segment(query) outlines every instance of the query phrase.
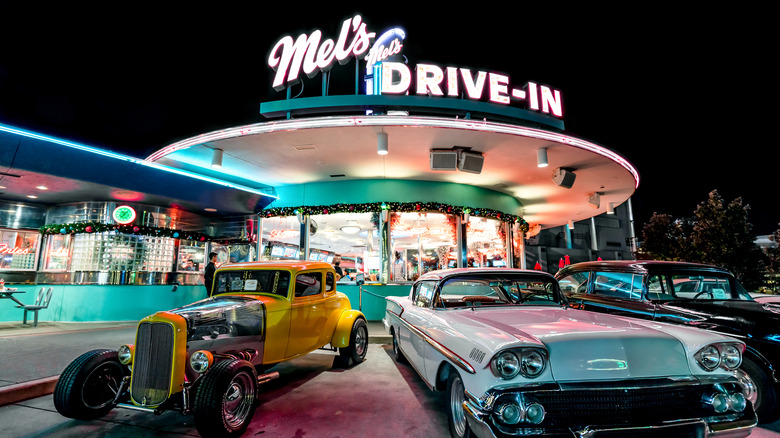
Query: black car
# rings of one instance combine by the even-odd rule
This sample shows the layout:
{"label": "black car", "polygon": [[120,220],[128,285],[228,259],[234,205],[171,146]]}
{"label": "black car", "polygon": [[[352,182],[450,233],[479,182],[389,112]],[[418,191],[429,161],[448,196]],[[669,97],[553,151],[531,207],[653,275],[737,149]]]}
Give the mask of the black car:
{"label": "black car", "polygon": [[561,288],[573,307],[592,311],[697,327],[729,335],[744,341],[747,345],[742,364],[736,373],[745,388],[745,394],[753,403],[761,423],[773,422],[780,418],[778,403],[780,384],[777,369],[780,365],[780,315],[770,303],[761,303],[754,300],[729,271],[716,267],[690,263],[655,261],[604,261],[579,263],[564,268],[556,274]]}

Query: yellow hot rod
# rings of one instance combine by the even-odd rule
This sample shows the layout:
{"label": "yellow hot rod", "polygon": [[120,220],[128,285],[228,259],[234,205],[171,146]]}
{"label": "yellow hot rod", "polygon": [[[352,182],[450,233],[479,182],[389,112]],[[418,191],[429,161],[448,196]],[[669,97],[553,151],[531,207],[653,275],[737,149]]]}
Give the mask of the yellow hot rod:
{"label": "yellow hot rod", "polygon": [[365,317],[360,311],[353,310],[346,295],[336,291],[336,273],[330,265],[322,262],[294,261],[290,262],[251,262],[226,265],[217,270],[214,277],[213,296],[177,309],[156,313],[139,322],[134,344],[123,345],[117,350],[92,350],[78,357],[63,371],[54,391],[55,408],[64,416],[77,419],[93,419],[103,416],[116,406],[155,413],[171,410],[193,415],[198,432],[204,436],[238,436],[245,431],[253,416],[259,385],[278,377],[278,372],[265,372],[275,364],[326,347],[339,351],[333,363],[339,367],[362,362],[367,351],[368,335]]}

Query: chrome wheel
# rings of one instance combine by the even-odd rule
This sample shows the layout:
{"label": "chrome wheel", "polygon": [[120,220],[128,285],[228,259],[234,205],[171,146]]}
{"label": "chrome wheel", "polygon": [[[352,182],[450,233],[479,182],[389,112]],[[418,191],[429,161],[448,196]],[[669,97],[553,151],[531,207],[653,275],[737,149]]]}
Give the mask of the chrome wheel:
{"label": "chrome wheel", "polygon": [[461,437],[465,436],[467,427],[464,409],[463,406],[465,399],[465,390],[461,378],[456,374],[452,379],[450,386],[450,409],[452,425],[457,436]]}
{"label": "chrome wheel", "polygon": [[241,371],[235,375],[228,386],[227,390],[224,395],[223,404],[223,415],[226,425],[233,429],[239,429],[248,419],[254,403],[255,395],[255,384],[251,375],[245,371]]}
{"label": "chrome wheel", "polygon": [[81,392],[81,397],[83,405],[90,409],[101,409],[111,404],[115,398],[123,376],[123,372],[119,363],[109,362],[105,362],[91,371],[85,379]]}
{"label": "chrome wheel", "polygon": [[355,336],[355,351],[357,355],[361,357],[365,356],[368,343],[368,338],[367,329],[365,325],[361,325],[358,329]]}
{"label": "chrome wheel", "polygon": [[740,368],[733,372],[734,375],[743,389],[743,394],[747,400],[749,400],[754,407],[757,407],[758,397],[758,390],[755,382],[750,375]]}

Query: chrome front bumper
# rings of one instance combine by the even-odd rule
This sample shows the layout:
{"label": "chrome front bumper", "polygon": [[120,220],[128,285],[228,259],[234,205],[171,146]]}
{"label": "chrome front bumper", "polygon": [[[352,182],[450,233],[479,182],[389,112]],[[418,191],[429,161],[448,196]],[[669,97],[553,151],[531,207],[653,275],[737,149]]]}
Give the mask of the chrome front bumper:
{"label": "chrome front bumper", "polygon": [[[741,438],[749,436],[752,430],[757,425],[757,418],[751,409],[751,415],[747,418],[726,423],[709,423],[703,419],[696,419],[684,420],[656,425],[632,427],[586,427],[580,430],[570,430],[572,438],[597,438],[600,432],[619,432],[627,437],[636,432],[646,432],[653,431],[654,435],[662,436],[668,431],[685,427],[697,427],[703,431],[703,436],[709,438]],[[476,438],[498,438],[488,422],[490,414],[482,411],[467,398],[463,405],[469,427]],[[541,433],[531,436],[545,436],[546,434],[539,429]],[[554,436],[560,436],[560,431],[555,431]]]}

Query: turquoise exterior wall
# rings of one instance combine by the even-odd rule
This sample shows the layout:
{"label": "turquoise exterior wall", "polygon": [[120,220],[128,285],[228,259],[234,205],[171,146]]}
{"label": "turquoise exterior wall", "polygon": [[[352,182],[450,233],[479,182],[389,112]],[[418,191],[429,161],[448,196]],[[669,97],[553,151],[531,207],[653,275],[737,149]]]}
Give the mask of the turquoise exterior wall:
{"label": "turquoise exterior wall", "polygon": [[452,205],[494,209],[509,214],[522,215],[522,206],[519,200],[510,195],[492,190],[468,185],[428,181],[381,179],[356,180],[319,182],[277,187],[275,192],[280,198],[271,204],[268,208],[294,207],[306,205],[330,205],[342,203],[398,202],[438,202]]}
{"label": "turquoise exterior wall", "polygon": [[[170,285],[140,286],[78,285],[11,285],[24,292],[14,296],[25,304],[33,304],[41,287],[53,287],[53,295],[48,308],[39,311],[39,321],[84,322],[123,321],[137,321],[158,311],[170,310],[207,297],[203,285],[191,286],[179,286],[175,293]],[[380,320],[384,317],[385,303],[384,297],[408,295],[411,285],[365,285],[363,289],[362,310],[368,321]],[[16,307],[16,303],[9,299],[0,299],[0,322],[22,321],[24,311]],[[360,309],[360,287],[351,285],[337,285],[337,290],[344,293],[349,297],[353,309]],[[34,314],[29,313],[28,318],[30,325]]]}

